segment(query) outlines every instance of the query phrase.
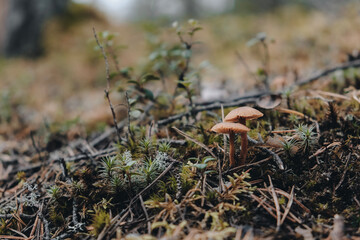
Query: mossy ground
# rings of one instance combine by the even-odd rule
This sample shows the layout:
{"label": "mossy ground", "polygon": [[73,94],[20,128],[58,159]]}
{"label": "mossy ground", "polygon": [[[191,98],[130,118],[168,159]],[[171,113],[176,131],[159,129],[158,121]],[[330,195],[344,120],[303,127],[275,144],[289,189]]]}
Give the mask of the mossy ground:
{"label": "mossy ground", "polygon": [[[259,143],[249,143],[247,165],[234,170],[228,167],[228,147],[224,148],[224,137],[208,131],[214,124],[221,121],[221,110],[209,110],[191,114],[165,125],[158,126],[156,121],[180,113],[193,111],[186,96],[191,92],[196,101],[199,92],[194,83],[189,91],[172,93],[178,83],[176,77],[182,72],[187,55],[183,56],[175,33],[166,33],[146,26],[147,36],[156,41],[128,47],[119,57],[122,66],[134,66],[132,82],[124,83],[124,69],[112,79],[112,87],[120,86],[111,93],[113,101],[128,104],[132,114],[130,128],[121,124],[120,142],[114,132],[95,144],[94,140],[110,129],[106,124],[99,124],[106,119],[111,123],[111,116],[105,101],[95,101],[98,107],[85,104],[89,98],[102,99],[105,67],[99,54],[93,52],[94,42],[86,46],[83,42],[93,37],[88,21],[79,22],[76,28],[68,28],[64,22],[49,24],[49,32],[61,37],[61,41],[48,37],[46,42],[51,50],[44,58],[31,62],[24,60],[14,60],[4,63],[2,84],[9,84],[8,92],[1,93],[4,98],[1,119],[2,140],[0,191],[0,235],[44,236],[49,238],[96,239],[153,239],[161,237],[179,239],[249,239],[252,234],[255,238],[302,239],[307,232],[317,239],[327,238],[332,230],[334,214],[344,216],[344,234],[353,239],[359,236],[360,226],[360,166],[359,162],[360,104],[358,100],[359,71],[353,68],[337,72],[301,87],[295,87],[283,93],[280,107],[293,110],[293,115],[275,108],[262,111],[265,115],[256,121],[248,121],[249,135]],[[292,85],[294,69],[301,75],[330,63],[337,63],[357,46],[352,41],[358,33],[351,27],[355,25],[352,11],[330,26],[325,22],[326,14],[313,12],[309,13],[290,8],[260,17],[229,16],[207,20],[202,26],[204,30],[195,35],[206,44],[194,49],[187,81],[207,80],[215,82],[215,77],[230,78],[230,86],[238,76],[248,78],[245,71],[238,71],[230,57],[237,48],[243,50],[245,59],[253,70],[262,68],[258,50],[243,48],[244,43],[258,31],[266,31],[278,41],[270,44],[271,78],[277,75],[287,75],[286,86]],[[169,89],[156,92],[151,88],[162,84],[147,82],[150,75],[144,75],[162,61],[157,58],[149,62],[143,51],[166,51],[177,64],[173,75],[170,68],[159,68],[166,76]],[[32,117],[28,109],[42,111],[48,108],[55,113],[46,112],[55,121],[38,126],[37,116]],[[129,32],[121,38],[130,42],[142,35],[139,26],[121,26],[122,32]],[[207,71],[195,68],[205,57],[219,67]],[[235,29],[238,25],[243,26],[241,33],[219,38],[227,28]],[[65,91],[50,100],[52,84],[58,84]],[[275,26],[292,12],[293,21],[285,22],[281,29]],[[261,83],[240,83],[241,89],[252,89]],[[96,18],[95,24],[98,31],[107,25],[101,18]],[[126,122],[126,110],[117,111],[120,121]],[[311,31],[304,25],[315,21],[316,31]],[[123,88],[129,90],[130,100],[125,103]],[[68,112],[71,99],[80,105]],[[284,169],[274,160],[274,154],[282,160]],[[242,90],[229,92],[238,96],[244,94]],[[240,150],[237,146],[235,158],[239,159]],[[89,111],[96,111],[95,117],[87,115]],[[295,41],[294,27],[300,36]],[[59,27],[67,33],[58,34]],[[161,72],[155,72],[156,77],[161,78]],[[224,113],[228,113],[232,108],[225,108]],[[19,81],[10,82],[13,76]],[[235,144],[240,147],[240,137]],[[137,59],[145,59],[138,65]],[[153,107],[146,112],[146,106]],[[104,149],[109,151],[99,155]],[[60,56],[53,58],[60,51]]]}

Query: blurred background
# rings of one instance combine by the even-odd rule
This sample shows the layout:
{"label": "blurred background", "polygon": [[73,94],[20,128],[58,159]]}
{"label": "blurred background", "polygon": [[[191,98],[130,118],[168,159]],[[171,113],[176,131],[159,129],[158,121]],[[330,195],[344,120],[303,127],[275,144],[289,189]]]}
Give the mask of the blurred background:
{"label": "blurred background", "polygon": [[[201,83],[199,97],[206,100],[239,95],[256,90],[256,82],[250,75],[255,74],[262,68],[264,52],[261,46],[249,44],[259,33],[267,39],[269,58],[269,76],[274,83],[280,79],[291,82],[300,77],[304,77],[321,68],[345,61],[348,54],[359,48],[360,31],[360,1],[342,0],[291,0],[146,0],[0,0],[0,133],[2,137],[19,138],[27,135],[30,130],[44,125],[57,129],[65,129],[73,123],[82,125],[86,131],[102,129],[107,123],[111,123],[111,114],[106,102],[103,91],[106,86],[105,63],[94,39],[93,26],[101,36],[112,34],[111,43],[117,55],[118,64],[122,69],[131,68],[140,74],[146,70],[155,50],[170,44],[177,43],[179,39],[173,27],[174,23],[186,24],[189,19],[198,19],[202,30],[195,33],[194,40],[201,43],[194,45],[191,65],[201,70]],[[123,96],[115,93],[118,86],[115,80],[111,84],[113,101],[117,104],[123,102]],[[119,112],[120,119],[125,113]]]}

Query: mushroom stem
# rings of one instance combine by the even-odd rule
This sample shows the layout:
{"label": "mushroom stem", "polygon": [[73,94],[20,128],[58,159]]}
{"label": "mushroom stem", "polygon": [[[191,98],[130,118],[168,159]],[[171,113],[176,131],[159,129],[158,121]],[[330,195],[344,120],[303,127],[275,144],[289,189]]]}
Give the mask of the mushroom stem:
{"label": "mushroom stem", "polygon": [[243,165],[244,165],[246,161],[247,151],[248,146],[247,133],[241,133],[241,150],[240,157],[241,161],[240,164]]}
{"label": "mushroom stem", "polygon": [[[247,133],[241,133],[241,149],[240,158],[241,160],[240,165],[244,165],[246,161],[247,151],[248,146]],[[246,119],[244,118],[240,118],[239,121],[241,124],[246,125]]]}
{"label": "mushroom stem", "polygon": [[235,157],[234,159],[235,151],[234,144],[235,134],[232,130],[229,134],[229,146],[230,144],[229,150],[229,154],[230,166],[235,166]]}

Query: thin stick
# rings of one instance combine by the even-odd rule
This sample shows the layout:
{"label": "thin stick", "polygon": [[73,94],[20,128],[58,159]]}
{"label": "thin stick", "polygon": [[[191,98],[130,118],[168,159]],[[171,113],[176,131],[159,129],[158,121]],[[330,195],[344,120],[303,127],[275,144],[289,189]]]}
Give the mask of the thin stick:
{"label": "thin stick", "polygon": [[[258,146],[257,147],[271,155],[276,163],[278,165],[279,169],[284,170],[284,165],[281,159],[277,154],[270,150],[264,147]],[[255,144],[259,144],[259,142],[254,139],[250,138],[252,137],[247,136],[247,137],[250,143],[251,142]]]}
{"label": "thin stick", "polygon": [[95,27],[93,27],[93,31],[95,39],[97,44],[101,50],[103,57],[105,61],[106,73],[107,86],[105,90],[104,90],[106,98],[107,98],[109,106],[110,107],[113,118],[114,126],[115,126],[118,137],[118,141],[121,142],[120,130],[119,130],[116,119],[116,115],[112,104],[109,96],[110,86],[110,73],[108,59],[105,51],[103,47],[100,43],[98,37],[96,33]]}
{"label": "thin stick", "polygon": [[280,228],[281,224],[281,216],[280,207],[277,195],[276,195],[273,184],[272,183],[271,177],[268,175],[270,186],[270,188],[274,202],[276,210],[276,215],[277,223],[276,232],[278,232]]}
{"label": "thin stick", "polygon": [[[225,187],[222,176],[222,166],[220,158],[218,162],[219,176],[219,189],[221,193],[224,188],[225,190]],[[226,154],[227,144],[226,137],[225,133],[223,137],[224,143],[224,152],[223,163],[225,163],[226,159]],[[221,105],[222,121],[223,123],[224,121],[224,109],[222,103]]]}
{"label": "thin stick", "polygon": [[289,199],[285,210],[282,218],[280,224],[284,224],[283,223],[285,220],[290,211],[290,209],[292,205],[294,197],[294,185],[291,190],[290,197],[290,199]]}
{"label": "thin stick", "polygon": [[148,234],[151,234],[151,223],[149,221],[149,216],[145,206],[144,203],[142,196],[141,194],[139,197],[139,198],[141,205],[142,208],[144,212],[146,221],[147,222]]}
{"label": "thin stick", "polygon": [[127,109],[128,121],[127,123],[128,127],[128,131],[131,137],[133,137],[133,133],[132,133],[130,124],[131,124],[130,108],[130,106],[128,93],[127,91],[125,92],[127,104]]}
{"label": "thin stick", "polygon": [[348,169],[349,160],[351,159],[351,153],[345,158],[347,158],[346,161],[344,168],[344,171],[339,182],[336,186],[334,190],[334,194],[336,192],[339,187],[340,187],[343,182],[345,178],[346,173]]}
{"label": "thin stick", "polygon": [[324,69],[315,74],[308,78],[303,79],[298,81],[293,85],[296,85],[301,86],[305,84],[310,83],[320,78],[328,75],[336,71],[340,70],[344,70],[350,68],[355,68],[360,67],[360,60],[356,60],[356,61],[347,62],[336,66]]}
{"label": "thin stick", "polygon": [[34,137],[34,131],[30,131],[30,135],[33,147],[34,147],[39,156],[40,162],[43,163],[43,158],[42,160],[41,152],[37,145],[36,144]]}
{"label": "thin stick", "polygon": [[235,51],[235,54],[240,62],[242,63],[249,76],[250,76],[254,79],[256,83],[259,81],[255,74],[253,74],[253,73],[250,69],[246,62],[242,57],[238,51]]}
{"label": "thin stick", "polygon": [[193,142],[201,147],[207,151],[212,156],[216,159],[218,158],[215,155],[207,146],[193,138],[184,132],[175,127],[172,127],[177,133],[183,136],[187,139]]}
{"label": "thin stick", "polygon": [[267,158],[266,158],[262,160],[260,160],[256,162],[252,163],[239,166],[232,168],[224,172],[224,174],[227,174],[238,170],[242,168],[248,167],[256,165],[260,165],[258,164],[268,161],[272,158],[272,156]]}

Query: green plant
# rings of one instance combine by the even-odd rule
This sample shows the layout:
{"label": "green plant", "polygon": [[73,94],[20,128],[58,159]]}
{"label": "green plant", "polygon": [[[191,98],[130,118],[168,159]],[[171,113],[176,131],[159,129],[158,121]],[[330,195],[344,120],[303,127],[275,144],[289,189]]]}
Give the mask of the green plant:
{"label": "green plant", "polygon": [[12,225],[10,221],[5,219],[6,218],[1,218],[0,221],[0,234],[2,235],[6,235],[10,233],[9,227]]}
{"label": "green plant", "polygon": [[111,178],[113,174],[114,170],[115,172],[115,168],[117,165],[117,160],[116,156],[111,157],[107,156],[102,161],[102,169],[100,170],[101,176]]}
{"label": "green plant", "polygon": [[[207,174],[215,172],[214,170],[205,170],[212,161],[216,161],[216,159],[210,156],[206,156],[200,160],[199,158],[194,158],[196,157],[190,158],[188,159],[188,163],[189,167],[193,167],[197,169],[202,173],[200,174]],[[192,161],[195,161],[195,163],[192,163]]]}
{"label": "green plant", "polygon": [[299,139],[299,143],[304,153],[309,153],[310,150],[314,148],[314,147],[317,142],[317,135],[314,131],[314,126],[307,127],[309,126],[301,124],[297,126],[296,132]]}
{"label": "green plant", "polygon": [[93,230],[91,231],[93,235],[98,236],[104,228],[110,224],[110,215],[104,210],[99,207],[95,207],[97,208],[94,208],[94,212],[91,225],[93,228]]}
{"label": "green plant", "polygon": [[166,153],[170,153],[169,152],[171,148],[171,143],[169,142],[160,142],[158,145],[158,151]]}
{"label": "green plant", "polygon": [[48,193],[52,199],[56,200],[60,198],[62,194],[61,195],[61,190],[59,186],[55,185],[53,187],[52,185],[48,191]]}
{"label": "green plant", "polygon": [[141,150],[145,155],[149,155],[151,150],[152,150],[153,146],[152,140],[149,138],[145,138],[139,142],[139,145]]}
{"label": "green plant", "polygon": [[296,147],[296,141],[294,139],[290,139],[290,140],[285,139],[282,143],[283,149],[285,153],[288,158],[292,157],[294,152],[294,147]]}

